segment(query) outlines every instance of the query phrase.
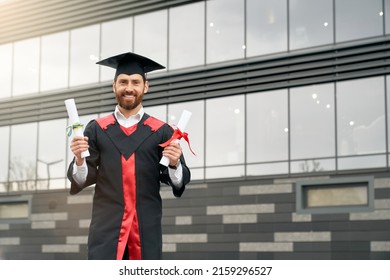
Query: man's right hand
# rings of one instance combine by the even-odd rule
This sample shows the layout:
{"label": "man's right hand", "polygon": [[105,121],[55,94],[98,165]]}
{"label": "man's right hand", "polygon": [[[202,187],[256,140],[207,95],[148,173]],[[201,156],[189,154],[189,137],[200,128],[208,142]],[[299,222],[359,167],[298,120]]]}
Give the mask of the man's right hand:
{"label": "man's right hand", "polygon": [[88,137],[87,136],[81,137],[83,136],[74,136],[72,140],[70,146],[70,148],[76,159],[76,164],[77,166],[81,166],[84,162],[84,158],[81,157],[81,153],[89,149],[88,141]]}

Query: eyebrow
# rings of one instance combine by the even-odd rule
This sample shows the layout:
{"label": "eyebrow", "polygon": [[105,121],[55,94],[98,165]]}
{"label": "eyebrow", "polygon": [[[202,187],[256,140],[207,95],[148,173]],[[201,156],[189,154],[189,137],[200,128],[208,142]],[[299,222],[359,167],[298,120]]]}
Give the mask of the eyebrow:
{"label": "eyebrow", "polygon": [[142,81],[141,77],[140,79],[136,78],[131,79],[121,78],[117,80],[119,81],[117,82],[142,82]]}

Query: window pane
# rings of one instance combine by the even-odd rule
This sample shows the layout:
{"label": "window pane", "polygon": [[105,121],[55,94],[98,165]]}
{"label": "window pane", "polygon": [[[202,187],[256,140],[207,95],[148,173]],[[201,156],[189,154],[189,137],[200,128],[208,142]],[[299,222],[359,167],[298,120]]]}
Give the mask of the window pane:
{"label": "window pane", "polygon": [[338,158],[338,169],[340,170],[359,169],[374,168],[378,168],[385,167],[386,165],[386,156],[384,155],[377,155],[375,156],[354,156],[342,158]]}
{"label": "window pane", "polygon": [[145,113],[146,113],[156,118],[165,122],[167,121],[167,106],[165,105],[160,105],[158,106],[145,106]]}
{"label": "window pane", "polygon": [[267,175],[280,174],[284,174],[288,173],[288,162],[280,162],[278,163],[257,164],[253,164],[247,165],[247,176],[258,176]]}
{"label": "window pane", "polygon": [[[163,10],[155,12],[141,15],[135,17],[134,46],[134,51],[139,54],[148,57],[164,66],[168,65],[167,64],[167,10]],[[156,74],[156,71],[152,72]],[[164,70],[158,70],[161,71],[166,71]]]}
{"label": "window pane", "polygon": [[99,71],[99,67],[96,63],[99,57],[99,34],[100,30],[99,25],[90,26],[73,30],[71,32],[70,63],[70,86],[74,86],[86,84],[94,83],[98,82]]}
{"label": "window pane", "polygon": [[245,175],[244,165],[238,165],[240,166],[235,166],[215,167],[210,167],[206,168],[206,179],[213,179],[224,178],[224,179],[228,178],[241,177]]}
{"label": "window pane", "polygon": [[336,169],[336,162],[335,158],[331,159],[314,159],[310,160],[292,161],[290,164],[290,169],[291,173],[304,173],[315,172],[328,171],[332,171]]}
{"label": "window pane", "polygon": [[247,56],[253,56],[279,52],[287,51],[287,0],[266,0],[262,1],[254,0],[247,0]]}
{"label": "window pane", "polygon": [[389,34],[390,32],[390,0],[385,0],[384,4],[385,6],[384,12],[385,26],[385,30],[386,34]]}
{"label": "window pane", "polygon": [[41,61],[41,69],[40,90],[44,91],[62,88],[66,88],[68,85],[69,54],[69,32],[64,32],[51,35],[43,36],[41,42],[42,49],[41,52],[42,56]]}
{"label": "window pane", "polygon": [[247,95],[247,162],[250,163],[276,161],[288,159],[288,119],[287,90],[278,90]]}
{"label": "window pane", "polygon": [[183,140],[181,140],[181,144],[182,148],[186,161],[187,165],[191,167],[204,167],[204,101],[196,101],[194,102],[178,103],[176,104],[168,105],[169,115],[169,124],[173,126],[177,125],[184,110],[190,111],[192,114],[189,122],[184,132],[187,132],[190,142],[192,150],[195,152],[196,156],[192,154],[187,143]]}
{"label": "window pane", "polygon": [[24,95],[22,94],[33,93],[38,92],[39,70],[39,38],[35,38],[22,41],[16,42],[14,46],[14,57],[13,80],[13,96]]}
{"label": "window pane", "polygon": [[244,40],[244,0],[213,0],[207,2],[207,63],[212,63],[235,59],[244,58],[245,43]]}
{"label": "window pane", "polygon": [[382,5],[382,0],[336,0],[336,42],[339,42],[383,35],[383,26]]}
{"label": "window pane", "polygon": [[376,77],[364,79],[342,82],[337,83],[337,113],[338,155],[344,156],[351,155],[358,155],[374,153],[384,153],[386,149],[385,141],[386,137],[385,130],[385,116],[384,112],[385,108],[384,101],[384,77]]}
{"label": "window pane", "polygon": [[57,120],[39,122],[38,158],[37,169],[37,173],[39,181],[38,187],[44,189],[65,188],[64,179],[62,179],[62,185],[60,181],[53,181],[65,177],[66,139],[66,135],[64,132],[66,125],[66,119],[61,119]]}
{"label": "window pane", "polygon": [[244,163],[245,149],[245,134],[244,123],[245,119],[244,104],[244,96],[226,97],[206,100],[206,166],[212,166],[221,165],[240,164]]}
{"label": "window pane", "polygon": [[[387,99],[387,127],[388,135],[390,131],[390,76],[386,76],[386,87],[387,93],[386,91]],[[387,134],[387,138],[388,148],[387,153],[390,153],[390,139],[389,135],[388,136]],[[389,157],[389,161],[388,165],[390,166],[390,159]]]}
{"label": "window pane", "polygon": [[333,0],[290,0],[290,49],[295,49],[304,48],[333,43]]}
{"label": "window pane", "polygon": [[294,88],[290,89],[290,124],[291,146],[291,159],[297,159],[323,157],[331,157],[335,156],[335,127],[334,84],[324,84]]}
{"label": "window pane", "polygon": [[204,28],[205,22],[205,6],[203,2],[177,7],[169,10],[169,69],[174,69],[199,65],[204,65],[204,59],[205,47],[204,43],[205,39],[205,32]]}
{"label": "window pane", "polygon": [[0,67],[0,99],[3,98],[9,98],[11,95],[12,73],[12,44],[6,44],[4,45],[0,45],[0,62],[1,60]]}
{"label": "window pane", "polygon": [[8,180],[8,171],[9,151],[9,128],[10,127],[6,126],[4,127],[0,127],[0,179],[0,192],[2,192],[6,191],[6,183]]}
{"label": "window pane", "polygon": [[36,171],[36,162],[37,140],[37,123],[29,123],[27,124],[15,125],[11,127],[11,142],[10,165],[10,181],[19,181],[12,185],[14,190],[18,191],[34,189],[35,185]]}
{"label": "window pane", "polygon": [[[100,60],[115,55],[123,53],[132,51],[133,31],[133,17],[102,23],[101,28],[101,45]],[[108,67],[100,67],[101,81],[112,81],[114,77],[115,73],[115,69]]]}

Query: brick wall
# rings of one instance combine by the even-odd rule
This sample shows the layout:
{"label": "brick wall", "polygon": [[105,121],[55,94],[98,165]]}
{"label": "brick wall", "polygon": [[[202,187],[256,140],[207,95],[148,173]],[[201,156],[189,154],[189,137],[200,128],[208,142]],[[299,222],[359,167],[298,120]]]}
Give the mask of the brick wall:
{"label": "brick wall", "polygon": [[[295,209],[295,181],[309,178],[281,179],[262,181],[249,181],[225,182],[189,185],[182,198],[174,198],[168,186],[163,186],[161,192],[163,199],[163,250],[165,259],[390,259],[390,178],[378,177],[374,180],[375,210],[370,212],[362,212],[331,214],[296,214]],[[70,196],[66,190],[32,194],[31,220],[26,223],[0,223],[0,259],[87,259],[87,238],[91,212],[93,188],[85,190],[76,196]]]}

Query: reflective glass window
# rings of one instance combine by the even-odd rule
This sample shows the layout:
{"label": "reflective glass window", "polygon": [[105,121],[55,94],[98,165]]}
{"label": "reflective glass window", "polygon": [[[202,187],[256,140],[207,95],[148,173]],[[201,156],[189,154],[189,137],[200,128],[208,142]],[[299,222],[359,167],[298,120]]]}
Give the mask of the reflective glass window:
{"label": "reflective glass window", "polygon": [[384,5],[385,5],[384,9],[384,13],[381,14],[384,16],[385,22],[385,33],[388,34],[390,33],[390,0],[384,0]]}
{"label": "reflective glass window", "polygon": [[180,118],[184,110],[190,111],[191,115],[190,119],[184,131],[188,133],[190,145],[195,155],[191,151],[188,144],[183,140],[181,140],[181,144],[184,156],[187,164],[191,169],[191,176],[193,180],[200,179],[204,179],[204,115],[204,101],[195,101],[191,102],[179,103],[168,105],[168,123],[174,128],[179,124]]}
{"label": "reflective glass window", "polygon": [[38,188],[41,189],[47,189],[64,188],[65,186],[64,178],[66,173],[65,171],[66,157],[66,135],[65,131],[66,123],[66,119],[61,119],[57,120],[45,121],[39,123],[38,152],[37,164]]}
{"label": "reflective glass window", "polygon": [[40,91],[46,91],[56,89],[64,88],[68,87],[69,58],[69,32],[63,32],[54,34],[51,35],[43,36],[41,40],[41,66],[40,87]]}
{"label": "reflective glass window", "polygon": [[291,159],[315,158],[320,157],[335,157],[335,117],[334,94],[334,84],[324,84],[322,85],[317,85],[293,88],[290,89],[290,125],[291,147]]}
{"label": "reflective glass window", "polygon": [[318,46],[326,44],[333,44],[333,0],[290,0],[289,3],[290,37],[290,50]]}
{"label": "reflective glass window", "polygon": [[[207,178],[219,177],[222,174],[235,177],[244,175],[239,166],[244,163],[245,155],[245,126],[244,95],[239,96],[225,97],[206,100],[206,156]],[[232,168],[231,173],[226,173],[228,168],[221,167],[225,165],[239,165]]]}
{"label": "reflective glass window", "polygon": [[[134,21],[134,51],[139,54],[148,57],[164,66],[168,65],[167,64],[167,21],[168,23],[167,14],[167,10],[163,10],[154,12],[135,16]],[[161,71],[166,71],[164,70],[158,70]]]}
{"label": "reflective glass window", "polygon": [[[100,59],[104,59],[111,56],[123,53],[132,51],[133,37],[133,18],[131,17],[102,23],[101,28],[101,44]],[[100,81],[112,81],[114,77],[115,73],[115,69],[108,67],[101,66],[100,69]]]}
{"label": "reflective glass window", "polygon": [[[386,76],[386,87],[387,93],[386,91],[387,101],[387,129],[388,133],[387,135],[388,151],[386,152],[390,153],[390,139],[389,135],[390,129],[390,76]],[[388,164],[390,167],[390,157],[389,160]]]}
{"label": "reflective glass window", "polygon": [[9,173],[9,180],[12,181],[12,190],[16,191],[31,190],[35,189],[37,153],[37,123],[26,123],[28,124],[13,125],[11,128],[11,141]]}
{"label": "reflective glass window", "polygon": [[12,74],[12,44],[3,44],[5,45],[0,45],[0,62],[1,60],[0,67],[0,99],[3,98],[8,98],[11,96]]}
{"label": "reflective glass window", "polygon": [[99,81],[99,68],[96,64],[99,57],[99,45],[100,29],[99,25],[93,25],[87,27],[71,30],[70,53],[70,86],[74,86],[95,83]]}
{"label": "reflective glass window", "polygon": [[30,93],[34,93],[38,92],[39,76],[39,49],[40,43],[39,38],[34,38],[16,42],[14,45],[13,82],[13,96],[16,96]]}
{"label": "reflective glass window", "polygon": [[246,154],[248,166],[247,167],[247,176],[258,175],[280,174],[289,172],[287,163],[288,157],[288,99],[287,90],[282,90],[270,91],[251,94],[247,95],[246,103],[247,109],[247,135],[246,139],[247,147]]}
{"label": "reflective glass window", "polygon": [[[314,172],[331,170],[335,170],[335,161],[334,159],[336,146],[335,143],[335,117],[334,94],[334,84],[324,84],[322,85],[316,85],[293,88],[290,89],[290,152],[292,161],[291,168],[291,173],[302,172]],[[333,159],[321,159],[321,158],[331,157]]]}
{"label": "reflective glass window", "polygon": [[288,109],[287,90],[281,90],[271,91],[252,94],[247,94],[247,162],[250,163],[286,160],[288,159]]}
{"label": "reflective glass window", "polygon": [[7,184],[6,184],[8,180],[9,149],[9,127],[7,126],[3,126],[5,127],[0,127],[0,178],[0,192],[8,191],[7,190]]}
{"label": "reflective glass window", "polygon": [[[336,83],[337,103],[337,135],[338,155],[343,156],[361,155],[368,154],[383,153],[386,151],[385,116],[384,77],[370,78],[340,82]],[[353,158],[354,162],[352,167],[357,166],[359,161],[364,160],[364,158]],[[343,165],[342,168],[348,168],[348,165]]]}
{"label": "reflective glass window", "polygon": [[167,106],[165,105],[159,105],[157,106],[145,106],[144,110],[146,111],[144,112],[156,118],[165,122],[167,121]]}
{"label": "reflective glass window", "polygon": [[206,56],[207,63],[224,62],[222,61],[244,58],[245,51],[244,26],[244,0],[212,0],[206,2],[207,8],[207,17],[206,21],[207,35],[207,52]]}
{"label": "reflective glass window", "polygon": [[204,2],[200,2],[192,4],[176,7],[169,10],[169,69],[175,69],[199,65],[203,65],[205,62],[205,31],[204,27],[205,23],[205,6]]}
{"label": "reflective glass window", "polygon": [[336,23],[336,42],[340,42],[370,37],[383,35],[383,17],[382,0],[336,0],[335,3],[336,7],[335,8],[336,13],[335,17]]}
{"label": "reflective glass window", "polygon": [[255,0],[247,0],[246,8],[247,12],[247,32],[246,36],[247,44],[246,49],[248,57],[273,53],[287,51],[287,0],[265,0],[261,1]]}

